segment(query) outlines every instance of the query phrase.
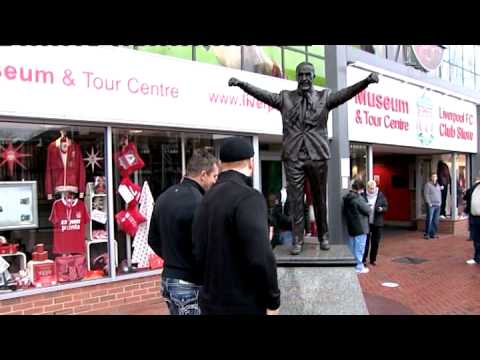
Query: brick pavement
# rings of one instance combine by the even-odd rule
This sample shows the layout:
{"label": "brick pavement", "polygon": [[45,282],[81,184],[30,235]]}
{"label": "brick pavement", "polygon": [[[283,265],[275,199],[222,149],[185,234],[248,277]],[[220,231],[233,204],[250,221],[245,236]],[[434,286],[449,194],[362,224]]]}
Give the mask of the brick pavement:
{"label": "brick pavement", "polygon": [[[446,314],[480,314],[480,266],[465,264],[465,261],[473,257],[473,245],[471,241],[466,241],[467,232],[457,235],[440,235],[440,239],[428,240],[423,239],[421,232],[404,230],[387,230],[381,244],[377,261],[377,266],[369,266],[371,271],[367,274],[360,274],[359,278],[370,314],[433,314],[437,315]],[[420,264],[411,264],[399,263],[391,260],[404,256],[423,258],[429,260]],[[380,285],[384,282],[394,282],[399,284],[399,288],[388,288]]]}
{"label": "brick pavement", "polygon": [[[424,240],[421,232],[405,230],[386,229],[384,238],[381,244],[376,267],[370,266],[370,273],[358,275],[370,314],[375,315],[450,314],[480,314],[480,266],[465,264],[465,260],[470,259],[473,254],[473,243],[466,240],[466,233],[457,235],[440,235],[440,239],[430,240]],[[168,311],[165,302],[158,299],[148,304],[134,304],[110,311],[89,312],[90,314],[133,315],[167,315]],[[429,260],[420,264],[411,264],[399,263],[392,260],[401,257],[416,257]],[[389,288],[381,286],[381,282],[395,282],[399,284],[399,288]]]}

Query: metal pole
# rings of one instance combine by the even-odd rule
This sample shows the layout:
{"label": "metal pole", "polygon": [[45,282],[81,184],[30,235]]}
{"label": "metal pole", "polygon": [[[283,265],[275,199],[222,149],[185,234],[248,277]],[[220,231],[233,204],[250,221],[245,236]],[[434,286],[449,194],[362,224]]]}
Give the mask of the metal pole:
{"label": "metal pole", "polygon": [[112,279],[116,279],[116,271],[115,262],[116,264],[115,244],[114,209],[113,196],[114,192],[113,185],[114,180],[113,175],[113,138],[112,129],[109,125],[107,128],[106,140],[104,152],[105,156],[104,161],[106,171],[107,195],[108,223],[108,243],[109,265],[109,272]]}
{"label": "metal pole", "polygon": [[253,178],[254,188],[260,191],[262,190],[260,176],[261,176],[260,171],[261,168],[260,163],[259,144],[259,140],[258,136],[254,136],[252,137],[254,152],[254,169]]}
{"label": "metal pole", "polygon": [[372,146],[371,144],[367,146],[367,159],[368,177],[368,181],[373,180],[373,144]]}
{"label": "metal pole", "polygon": [[453,151],[452,156],[452,174],[451,179],[452,177],[451,188],[451,210],[452,220],[457,220],[458,216],[457,191],[457,163],[456,159],[457,157],[457,153]]}

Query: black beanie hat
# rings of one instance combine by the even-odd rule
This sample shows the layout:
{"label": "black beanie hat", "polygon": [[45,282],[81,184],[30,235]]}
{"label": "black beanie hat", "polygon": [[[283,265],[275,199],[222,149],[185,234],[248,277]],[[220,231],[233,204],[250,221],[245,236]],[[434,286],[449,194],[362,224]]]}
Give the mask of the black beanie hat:
{"label": "black beanie hat", "polygon": [[249,142],[244,139],[240,137],[233,137],[225,140],[220,150],[220,160],[227,163],[239,161],[251,158],[254,156],[254,151],[253,147]]}

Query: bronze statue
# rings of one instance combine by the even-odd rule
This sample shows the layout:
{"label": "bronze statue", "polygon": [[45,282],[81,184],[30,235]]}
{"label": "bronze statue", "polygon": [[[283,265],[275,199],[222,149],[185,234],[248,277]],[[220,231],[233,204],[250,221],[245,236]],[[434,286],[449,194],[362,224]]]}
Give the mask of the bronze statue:
{"label": "bronze statue", "polygon": [[286,171],[287,191],[292,218],[294,239],[291,254],[296,255],[301,254],[304,237],[304,179],[306,174],[310,182],[313,198],[314,209],[321,249],[329,250],[328,230],[326,206],[326,188],[328,165],[330,154],[327,129],[328,112],[344,103],[365,89],[371,84],[379,81],[378,74],[372,73],[365,79],[347,88],[334,92],[329,89],[317,91],[313,88],[313,83],[315,72],[313,65],[307,62],[301,62],[296,69],[298,88],[292,91],[284,90],[277,94],[259,88],[235,78],[229,80],[229,86],[238,86],[247,93],[281,112],[283,124],[283,141],[282,160]]}

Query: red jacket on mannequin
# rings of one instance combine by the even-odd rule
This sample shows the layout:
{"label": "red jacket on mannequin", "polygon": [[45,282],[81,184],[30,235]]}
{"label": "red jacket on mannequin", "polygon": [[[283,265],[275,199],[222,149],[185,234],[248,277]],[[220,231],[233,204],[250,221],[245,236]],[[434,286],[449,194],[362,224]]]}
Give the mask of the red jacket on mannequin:
{"label": "red jacket on mannequin", "polygon": [[56,140],[49,144],[47,152],[47,163],[45,179],[45,190],[48,199],[52,199],[55,193],[68,191],[71,192],[79,193],[79,197],[83,197],[85,190],[85,168],[83,162],[80,146],[69,139],[65,137]]}

